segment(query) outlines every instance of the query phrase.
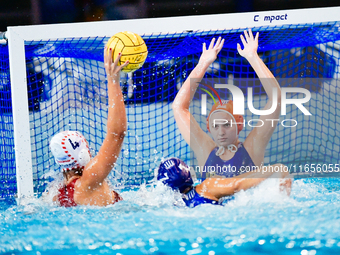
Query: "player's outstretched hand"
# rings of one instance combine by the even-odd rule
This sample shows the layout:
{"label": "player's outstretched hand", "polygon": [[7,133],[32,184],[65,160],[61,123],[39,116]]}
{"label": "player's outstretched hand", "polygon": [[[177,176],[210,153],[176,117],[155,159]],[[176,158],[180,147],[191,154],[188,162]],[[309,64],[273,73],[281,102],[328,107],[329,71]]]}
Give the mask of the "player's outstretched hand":
{"label": "player's outstretched hand", "polygon": [[223,41],[221,37],[220,36],[214,46],[215,38],[212,39],[208,48],[207,50],[206,45],[207,44],[203,43],[203,49],[202,54],[200,58],[199,62],[203,63],[204,62],[208,64],[209,65],[215,61],[219,52],[220,52],[222,48],[224,43],[224,38]]}
{"label": "player's outstretched hand", "polygon": [[242,34],[240,37],[244,47],[243,51],[239,43],[237,45],[237,49],[240,55],[246,58],[247,60],[257,55],[259,33],[257,31],[255,38],[254,37],[252,32],[250,28],[247,33],[247,30],[244,31],[244,38]]}
{"label": "player's outstretched hand", "polygon": [[280,190],[281,192],[285,191],[288,196],[289,196],[291,192],[292,180],[290,179],[281,179],[280,182]]}
{"label": "player's outstretched hand", "polygon": [[118,65],[119,61],[121,57],[121,53],[120,52],[114,62],[112,62],[112,49],[107,50],[107,49],[105,46],[104,53],[104,64],[106,72],[108,79],[114,80],[115,78],[119,76],[119,74],[122,69],[123,68],[129,64],[129,61],[127,61],[123,64],[119,66]]}

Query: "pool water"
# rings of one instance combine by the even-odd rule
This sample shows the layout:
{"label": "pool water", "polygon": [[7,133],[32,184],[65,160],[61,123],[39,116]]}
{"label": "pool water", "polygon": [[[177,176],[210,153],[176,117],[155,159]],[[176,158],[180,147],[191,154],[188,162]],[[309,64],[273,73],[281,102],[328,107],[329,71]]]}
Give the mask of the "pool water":
{"label": "pool water", "polygon": [[223,206],[204,205],[193,208],[184,207],[179,195],[161,184],[142,186],[139,189],[121,192],[124,201],[104,208],[79,206],[74,208],[61,208],[45,202],[40,199],[32,199],[21,205],[9,205],[5,202],[0,203],[0,254],[189,254],[303,254],[340,254],[340,184],[339,178],[315,178],[294,180],[290,198],[279,191],[277,179],[269,179],[256,188],[238,193],[234,200]]}

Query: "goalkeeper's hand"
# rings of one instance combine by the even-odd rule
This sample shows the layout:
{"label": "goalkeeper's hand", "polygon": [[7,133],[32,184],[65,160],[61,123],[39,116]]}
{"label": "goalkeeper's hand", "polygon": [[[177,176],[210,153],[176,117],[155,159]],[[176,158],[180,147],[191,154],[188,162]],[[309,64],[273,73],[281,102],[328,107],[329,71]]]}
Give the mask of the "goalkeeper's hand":
{"label": "goalkeeper's hand", "polygon": [[254,37],[252,32],[250,28],[247,33],[246,29],[244,32],[244,37],[242,34],[240,37],[244,47],[242,51],[242,49],[240,44],[238,42],[237,47],[237,49],[240,55],[244,57],[248,60],[254,57],[255,56],[257,56],[258,42],[259,33],[257,31],[255,38]]}
{"label": "goalkeeper's hand", "polygon": [[[203,43],[203,47],[202,54],[199,61],[201,63],[205,63],[208,65],[212,64],[216,59],[218,54],[221,50],[223,46],[224,42],[224,38],[223,40],[221,37],[219,37],[216,43],[215,42],[215,38],[212,39],[208,48],[207,50],[206,45],[207,44]],[[213,44],[215,43],[215,45]]]}

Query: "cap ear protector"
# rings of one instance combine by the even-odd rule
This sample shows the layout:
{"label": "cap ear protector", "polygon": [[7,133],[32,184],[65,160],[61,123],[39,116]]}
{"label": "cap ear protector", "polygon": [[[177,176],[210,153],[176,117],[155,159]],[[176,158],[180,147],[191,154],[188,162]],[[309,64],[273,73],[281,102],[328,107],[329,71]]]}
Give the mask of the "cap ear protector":
{"label": "cap ear protector", "polygon": [[66,131],[59,133],[52,138],[50,142],[50,147],[53,155],[57,164],[62,167],[63,171],[68,171],[74,169],[83,168],[90,162],[91,156],[89,148],[88,143],[83,135],[76,131]]}
{"label": "cap ear protector", "polygon": [[157,180],[161,180],[164,184],[169,186],[173,189],[175,190],[179,190],[181,193],[185,191],[188,187],[192,187],[193,183],[194,183],[191,174],[189,167],[181,160],[177,158],[170,158],[161,162],[157,172]]}
{"label": "cap ear protector", "polygon": [[89,149],[82,149],[79,153],[79,165],[84,166],[86,166],[89,162],[91,158],[90,154]]}
{"label": "cap ear protector", "polygon": [[213,106],[207,118],[206,123],[208,131],[211,132],[210,129],[209,125],[210,123],[210,118],[213,113],[220,112],[225,112],[229,114],[232,118],[233,123],[238,123],[236,124],[237,128],[237,136],[243,128],[243,120],[244,120],[242,115],[234,115],[233,112],[233,104],[232,100],[222,100],[222,104],[221,106],[220,102],[216,102]]}

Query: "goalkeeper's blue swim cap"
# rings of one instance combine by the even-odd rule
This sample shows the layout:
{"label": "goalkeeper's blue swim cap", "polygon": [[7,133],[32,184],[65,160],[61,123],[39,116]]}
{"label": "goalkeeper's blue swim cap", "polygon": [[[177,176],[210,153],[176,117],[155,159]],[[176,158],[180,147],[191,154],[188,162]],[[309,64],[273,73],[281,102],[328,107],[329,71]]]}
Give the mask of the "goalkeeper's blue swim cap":
{"label": "goalkeeper's blue swim cap", "polygon": [[185,190],[193,185],[193,179],[191,175],[190,170],[187,164],[181,160],[177,158],[169,158],[163,161],[162,161],[159,167],[157,175],[157,180],[161,180],[164,184],[169,186],[173,189],[175,190],[179,190],[182,194]]}

